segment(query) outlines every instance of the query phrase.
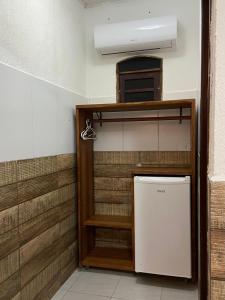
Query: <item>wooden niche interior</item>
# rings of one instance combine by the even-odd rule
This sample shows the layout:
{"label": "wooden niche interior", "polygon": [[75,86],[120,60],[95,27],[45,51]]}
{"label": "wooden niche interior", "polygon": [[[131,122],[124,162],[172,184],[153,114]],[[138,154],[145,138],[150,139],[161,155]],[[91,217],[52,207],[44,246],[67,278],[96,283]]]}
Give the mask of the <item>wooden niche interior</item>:
{"label": "wooden niche interior", "polygon": [[121,103],[132,102],[139,102],[146,101],[161,100],[162,90],[162,59],[156,57],[136,56],[121,61],[117,63],[117,102]]}

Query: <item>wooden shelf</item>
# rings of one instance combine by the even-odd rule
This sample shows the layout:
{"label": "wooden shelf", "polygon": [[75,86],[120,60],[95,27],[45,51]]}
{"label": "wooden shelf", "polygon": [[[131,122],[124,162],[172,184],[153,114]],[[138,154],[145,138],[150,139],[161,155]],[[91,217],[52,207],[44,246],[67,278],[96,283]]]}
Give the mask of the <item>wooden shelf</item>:
{"label": "wooden shelf", "polygon": [[87,226],[92,226],[110,228],[131,229],[132,227],[132,221],[131,217],[121,216],[108,216],[96,215],[91,217],[83,223]]}
{"label": "wooden shelf", "polygon": [[187,99],[183,100],[169,100],[141,102],[125,103],[100,104],[96,104],[78,105],[76,106],[77,110],[82,111],[83,109],[86,113],[89,112],[109,112],[130,111],[155,110],[175,109],[184,108],[191,108],[195,106],[195,100],[193,99]]}
{"label": "wooden shelf", "polygon": [[138,167],[132,170],[133,175],[166,175],[171,176],[175,175],[179,176],[192,175],[192,168],[187,166],[188,167],[177,167],[178,166],[174,167]]}
{"label": "wooden shelf", "polygon": [[132,252],[130,249],[108,248],[103,248],[97,247],[92,250],[86,258],[82,260],[82,265],[88,267],[95,267],[113,269],[117,270],[130,271],[134,271],[134,269],[132,257]]}

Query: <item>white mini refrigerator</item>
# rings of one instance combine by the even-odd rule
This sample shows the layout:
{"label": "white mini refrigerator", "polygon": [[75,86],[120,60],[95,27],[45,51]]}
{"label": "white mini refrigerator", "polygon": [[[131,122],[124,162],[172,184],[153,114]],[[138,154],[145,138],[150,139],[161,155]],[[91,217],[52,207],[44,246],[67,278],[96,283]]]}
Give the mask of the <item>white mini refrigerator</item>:
{"label": "white mini refrigerator", "polygon": [[191,195],[190,190],[191,188],[189,176],[181,177],[160,177],[134,176],[134,204],[135,226],[135,271],[138,272],[187,278],[191,278]]}

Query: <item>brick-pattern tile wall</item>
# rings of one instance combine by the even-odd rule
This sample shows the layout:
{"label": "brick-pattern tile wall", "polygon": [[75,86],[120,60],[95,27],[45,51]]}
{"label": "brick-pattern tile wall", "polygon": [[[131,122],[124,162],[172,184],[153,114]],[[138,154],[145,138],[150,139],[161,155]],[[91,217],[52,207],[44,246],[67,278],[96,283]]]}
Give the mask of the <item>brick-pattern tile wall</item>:
{"label": "brick-pattern tile wall", "polygon": [[[190,151],[94,151],[94,189],[95,211],[96,215],[111,215],[130,216],[132,212],[133,194],[133,170],[137,165],[150,166],[185,166],[190,165]],[[102,247],[130,248],[132,241],[131,232],[127,230],[104,229],[100,228],[96,230],[96,245]]]}
{"label": "brick-pattern tile wall", "polygon": [[211,281],[210,283],[211,295],[210,300],[225,300],[225,182],[210,182],[210,204],[209,221],[210,239],[209,243],[210,249],[210,277]]}
{"label": "brick-pattern tile wall", "polygon": [[76,167],[74,154],[66,154],[62,155],[37,158],[33,159],[0,163],[0,300],[5,300],[12,299],[17,300],[50,299],[63,283],[75,269],[77,265],[76,192],[76,182],[75,173]]}

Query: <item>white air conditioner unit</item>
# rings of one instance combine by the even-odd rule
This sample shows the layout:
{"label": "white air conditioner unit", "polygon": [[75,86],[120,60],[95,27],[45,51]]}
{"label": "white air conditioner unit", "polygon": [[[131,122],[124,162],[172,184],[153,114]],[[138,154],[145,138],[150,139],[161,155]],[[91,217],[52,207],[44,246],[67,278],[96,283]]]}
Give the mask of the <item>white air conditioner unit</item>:
{"label": "white air conditioner unit", "polygon": [[150,18],[146,19],[127,22],[100,25],[95,27],[94,34],[95,48],[102,54],[112,54],[116,53],[136,51],[151,50],[169,48],[174,48],[176,43],[177,35],[177,16],[164,16],[166,17]]}

